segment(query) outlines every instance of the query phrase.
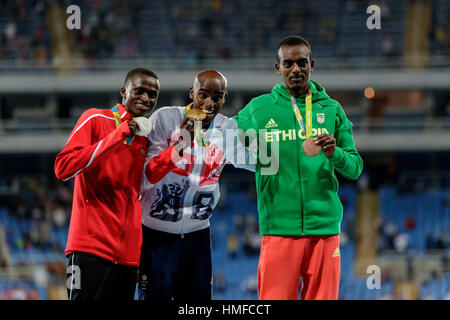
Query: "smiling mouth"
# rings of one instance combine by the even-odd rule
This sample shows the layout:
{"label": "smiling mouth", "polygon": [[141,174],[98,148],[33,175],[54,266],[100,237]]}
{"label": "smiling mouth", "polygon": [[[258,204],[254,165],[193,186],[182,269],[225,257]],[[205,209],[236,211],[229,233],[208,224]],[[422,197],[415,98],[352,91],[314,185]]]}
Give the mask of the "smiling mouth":
{"label": "smiling mouth", "polygon": [[296,81],[301,81],[305,80],[305,77],[302,75],[298,75],[300,76],[295,76],[291,77],[291,80]]}
{"label": "smiling mouth", "polygon": [[137,103],[136,105],[138,108],[147,110],[151,108],[150,105],[143,104],[141,103]]}
{"label": "smiling mouth", "polygon": [[214,110],[210,110],[202,109],[207,115],[211,115],[214,114]]}

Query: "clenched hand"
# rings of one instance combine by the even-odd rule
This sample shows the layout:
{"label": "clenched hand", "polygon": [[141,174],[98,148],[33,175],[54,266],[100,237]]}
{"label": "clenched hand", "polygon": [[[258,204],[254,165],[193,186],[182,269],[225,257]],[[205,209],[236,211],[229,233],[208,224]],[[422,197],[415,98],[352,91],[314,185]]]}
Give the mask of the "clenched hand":
{"label": "clenched hand", "polygon": [[336,140],[333,135],[329,134],[322,134],[314,139],[315,144],[321,147],[322,151],[324,152],[327,157],[331,157],[334,154],[336,146]]}

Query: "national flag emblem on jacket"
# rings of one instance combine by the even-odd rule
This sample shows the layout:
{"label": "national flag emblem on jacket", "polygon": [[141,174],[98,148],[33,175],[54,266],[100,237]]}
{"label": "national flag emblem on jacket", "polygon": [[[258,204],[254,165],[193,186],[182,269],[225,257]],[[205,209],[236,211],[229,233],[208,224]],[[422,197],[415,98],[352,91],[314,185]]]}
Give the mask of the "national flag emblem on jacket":
{"label": "national flag emblem on jacket", "polygon": [[319,124],[323,124],[325,120],[325,116],[324,113],[317,113],[317,121]]}

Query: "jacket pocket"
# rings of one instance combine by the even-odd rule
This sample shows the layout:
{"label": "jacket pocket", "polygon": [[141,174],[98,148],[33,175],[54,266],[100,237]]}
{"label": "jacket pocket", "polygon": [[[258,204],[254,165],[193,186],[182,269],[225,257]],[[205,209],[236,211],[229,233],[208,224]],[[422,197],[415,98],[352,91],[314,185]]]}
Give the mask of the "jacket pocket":
{"label": "jacket pocket", "polygon": [[86,216],[85,218],[86,222],[85,229],[86,227],[87,233],[88,235],[92,235],[92,227],[91,227],[93,222],[92,221],[92,214],[93,210],[92,209],[92,205],[91,200],[86,199],[84,205]]}
{"label": "jacket pocket", "polygon": [[73,232],[78,235],[83,237],[91,234],[91,223],[90,219],[91,212],[89,202],[86,201],[88,200],[84,198],[78,200],[76,204],[78,205],[73,209],[71,219],[71,226],[74,230]]}

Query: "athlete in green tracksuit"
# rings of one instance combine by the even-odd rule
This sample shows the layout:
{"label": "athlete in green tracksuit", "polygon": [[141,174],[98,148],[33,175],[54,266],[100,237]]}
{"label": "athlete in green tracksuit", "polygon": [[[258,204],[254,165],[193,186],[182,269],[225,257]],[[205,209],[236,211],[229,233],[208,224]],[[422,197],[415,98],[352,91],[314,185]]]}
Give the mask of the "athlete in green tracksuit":
{"label": "athlete in green tracksuit", "polygon": [[[244,130],[253,129],[258,133],[256,137],[259,150],[264,144],[271,153],[278,145],[278,155],[269,162],[262,158],[260,149],[255,173],[257,192],[260,232],[263,237],[258,272],[258,291],[260,299],[297,299],[299,276],[303,277],[302,299],[336,299],[339,280],[339,237],[343,208],[337,193],[338,183],[335,173],[335,169],[347,179],[358,179],[363,167],[363,162],[355,147],[352,132],[352,124],[347,118],[340,104],[329,97],[321,85],[308,79],[314,65],[309,44],[305,39],[297,36],[291,36],[280,42],[276,67],[278,73],[283,77],[284,83],[275,85],[270,93],[254,98],[241,110],[236,118],[240,129]],[[305,118],[305,99],[309,91],[311,95],[312,105],[312,136],[322,152],[315,156],[307,156],[301,147],[305,140],[305,133],[296,117],[290,96],[294,97],[301,115]],[[337,275],[337,284],[331,286],[321,271],[334,268],[334,283]],[[281,240],[299,240],[292,244],[274,242],[274,238]],[[321,240],[331,242],[329,252],[327,245],[322,246],[317,243]],[[328,263],[328,258],[338,260]],[[271,165],[276,170],[267,170]],[[284,271],[282,265],[288,266]],[[288,289],[289,285],[295,289]],[[274,265],[269,264],[273,260]]]}

